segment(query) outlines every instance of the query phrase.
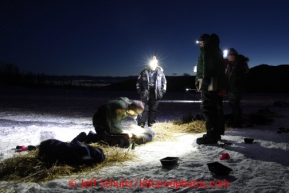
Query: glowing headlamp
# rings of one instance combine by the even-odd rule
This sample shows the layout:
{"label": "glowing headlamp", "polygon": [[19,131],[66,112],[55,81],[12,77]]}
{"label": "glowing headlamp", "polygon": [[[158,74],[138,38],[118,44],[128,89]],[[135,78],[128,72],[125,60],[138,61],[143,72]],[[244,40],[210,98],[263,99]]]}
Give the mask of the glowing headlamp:
{"label": "glowing headlamp", "polygon": [[196,43],[197,44],[199,44],[201,42],[197,40]]}
{"label": "glowing headlamp", "polygon": [[197,70],[197,66],[198,65],[194,66],[194,70],[193,70],[196,74]]}
{"label": "glowing headlamp", "polygon": [[153,56],[153,59],[151,60],[149,65],[152,70],[155,70],[158,65],[158,59],[157,61],[156,56]]}
{"label": "glowing headlamp", "polygon": [[223,51],[223,58],[227,58],[228,54],[228,50],[227,49]]}

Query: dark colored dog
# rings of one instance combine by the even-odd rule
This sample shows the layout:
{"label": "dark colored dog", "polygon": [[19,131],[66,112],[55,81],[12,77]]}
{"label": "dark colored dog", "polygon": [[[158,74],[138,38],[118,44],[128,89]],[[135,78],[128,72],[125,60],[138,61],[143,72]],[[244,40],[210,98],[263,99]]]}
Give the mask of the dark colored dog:
{"label": "dark colored dog", "polygon": [[42,142],[41,143],[39,147],[39,155],[38,155],[41,160],[45,162],[49,165],[56,163],[64,164],[73,165],[92,164],[102,162],[105,158],[105,156],[103,152],[100,148],[93,147],[89,145],[83,144],[82,143],[77,141],[75,142],[67,143],[54,139],[50,139]]}

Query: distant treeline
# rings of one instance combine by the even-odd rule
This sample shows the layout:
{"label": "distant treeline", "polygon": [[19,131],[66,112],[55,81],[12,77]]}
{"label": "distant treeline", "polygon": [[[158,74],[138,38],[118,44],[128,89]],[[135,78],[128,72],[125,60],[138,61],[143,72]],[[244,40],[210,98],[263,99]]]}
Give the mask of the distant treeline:
{"label": "distant treeline", "polygon": [[[30,72],[26,73],[21,73],[17,66],[9,63],[0,63],[0,86],[15,86],[38,87],[54,87],[79,88],[105,90],[112,90],[135,91],[137,76],[119,77],[112,77],[108,76],[104,77],[84,76],[57,76],[41,74],[34,74]],[[264,64],[250,68],[247,77],[246,92],[289,92],[289,65],[271,66]],[[185,76],[166,76],[168,84],[167,90],[171,92],[183,92],[187,89],[195,89],[195,76],[183,75]]]}
{"label": "distant treeline", "polygon": [[[258,66],[252,67],[249,71],[247,75],[246,92],[289,92],[289,65],[285,65],[271,66],[264,64]],[[195,89],[195,76],[166,76],[168,84],[167,85],[167,90],[174,92],[183,92],[187,89]],[[136,79],[130,79],[123,82],[121,82],[104,87],[103,89],[120,90],[135,90]]]}
{"label": "distant treeline", "polygon": [[252,92],[289,92],[289,65],[287,64],[275,66],[271,66],[264,64],[251,68],[248,74],[247,83],[247,91]]}
{"label": "distant treeline", "polygon": [[31,72],[21,73],[17,66],[13,64],[0,62],[0,86],[16,86],[39,87],[62,87],[85,88],[97,88],[102,87],[119,82],[127,80],[132,78],[130,77],[114,77],[106,76],[102,77],[86,76],[61,76],[41,74],[35,74]]}

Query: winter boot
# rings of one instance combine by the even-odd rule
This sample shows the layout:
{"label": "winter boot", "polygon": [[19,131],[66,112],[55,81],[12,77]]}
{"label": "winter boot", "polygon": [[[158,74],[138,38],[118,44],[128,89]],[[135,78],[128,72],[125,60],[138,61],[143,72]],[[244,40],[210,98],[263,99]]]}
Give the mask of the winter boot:
{"label": "winter boot", "polygon": [[87,136],[85,142],[85,143],[89,144],[90,143],[94,143],[99,141],[100,140],[99,137],[100,136],[95,133],[96,132],[90,131]]}
{"label": "winter boot", "polygon": [[[217,135],[218,142],[220,139],[221,141],[221,135]],[[204,134],[203,137],[207,137],[207,134]]]}
{"label": "winter boot", "polygon": [[209,130],[208,129],[207,134],[200,138],[197,138],[196,143],[200,145],[203,144],[217,144],[218,142],[218,138],[219,140],[220,136],[217,130],[213,128]]}
{"label": "winter boot", "polygon": [[148,123],[148,127],[152,127],[153,124],[156,123],[156,112],[150,112],[149,114]]}
{"label": "winter boot", "polygon": [[76,142],[77,141],[81,142],[85,142],[87,137],[86,133],[84,132],[82,132],[74,138],[71,142]]}

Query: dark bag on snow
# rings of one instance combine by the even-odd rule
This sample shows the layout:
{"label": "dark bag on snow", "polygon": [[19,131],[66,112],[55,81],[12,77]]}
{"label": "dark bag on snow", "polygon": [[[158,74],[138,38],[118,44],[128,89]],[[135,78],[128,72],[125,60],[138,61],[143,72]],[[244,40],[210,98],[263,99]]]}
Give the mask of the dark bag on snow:
{"label": "dark bag on snow", "polygon": [[67,143],[54,139],[50,139],[40,143],[39,149],[39,153],[38,155],[41,160],[51,165],[55,163],[74,165],[91,164],[98,163],[102,162],[105,158],[105,156],[102,150],[102,149],[88,145],[82,143],[78,141]]}

